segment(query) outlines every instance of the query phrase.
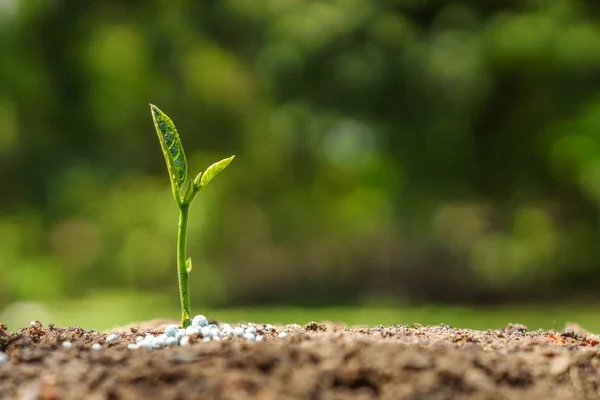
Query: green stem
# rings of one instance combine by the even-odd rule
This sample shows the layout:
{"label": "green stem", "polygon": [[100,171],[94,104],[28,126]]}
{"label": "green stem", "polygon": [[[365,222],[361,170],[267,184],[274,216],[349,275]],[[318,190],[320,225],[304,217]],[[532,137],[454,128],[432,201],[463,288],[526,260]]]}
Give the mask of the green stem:
{"label": "green stem", "polygon": [[186,265],[186,248],[187,228],[189,212],[189,203],[187,204],[181,204],[180,207],[177,244],[177,262],[179,285],[182,313],[182,326],[186,329],[190,324],[191,307],[190,303],[189,292],[188,273]]}

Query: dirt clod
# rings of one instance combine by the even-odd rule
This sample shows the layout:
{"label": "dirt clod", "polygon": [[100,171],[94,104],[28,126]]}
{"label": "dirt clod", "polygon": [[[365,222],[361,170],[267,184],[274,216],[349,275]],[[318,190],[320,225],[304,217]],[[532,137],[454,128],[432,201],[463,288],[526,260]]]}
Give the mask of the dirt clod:
{"label": "dirt clod", "polygon": [[327,330],[327,328],[325,324],[313,321],[308,323],[307,323],[305,327],[306,331],[313,331],[311,332],[323,331],[323,332]]}
{"label": "dirt clod", "polygon": [[[119,330],[119,340],[107,346],[105,333],[73,328],[30,326],[10,335],[0,323],[0,345],[8,357],[8,362],[0,366],[0,399],[146,399],[153,398],[176,399],[391,399],[466,399],[471,400],[510,399],[600,399],[600,339],[588,333],[583,341],[566,332],[544,331],[527,332],[525,327],[513,324],[502,330],[484,332],[443,326],[421,327],[398,325],[391,327],[355,328],[312,322],[303,327],[291,325],[266,331],[262,342],[229,339],[207,342],[192,340],[190,345],[151,351],[147,349],[128,350],[127,344],[135,342],[135,336],[161,332],[155,325],[148,324],[133,334],[129,327]],[[103,343],[102,350],[91,350],[92,343]],[[70,349],[61,345],[66,339],[72,343]],[[278,337],[284,330],[288,336]]]}

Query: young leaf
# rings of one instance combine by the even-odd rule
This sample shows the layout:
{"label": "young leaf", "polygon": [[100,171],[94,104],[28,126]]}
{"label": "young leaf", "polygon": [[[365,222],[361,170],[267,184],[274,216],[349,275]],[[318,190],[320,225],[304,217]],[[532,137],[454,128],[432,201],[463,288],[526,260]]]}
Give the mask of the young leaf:
{"label": "young leaf", "polygon": [[193,182],[194,186],[197,188],[199,188],[201,184],[201,181],[202,175],[205,173],[201,172],[196,176],[196,177]]}
{"label": "young leaf", "polygon": [[186,262],[186,268],[188,275],[192,270],[192,262],[191,257],[189,257]]}
{"label": "young leaf", "polygon": [[179,191],[185,182],[187,175],[187,165],[183,147],[176,129],[170,118],[154,105],[150,104],[153,119],[155,127],[164,156],[166,161],[169,174],[174,190]]}
{"label": "young leaf", "polygon": [[209,167],[207,169],[201,177],[200,183],[200,187],[204,187],[216,176],[229,165],[235,156],[230,157],[222,160],[213,164]]}

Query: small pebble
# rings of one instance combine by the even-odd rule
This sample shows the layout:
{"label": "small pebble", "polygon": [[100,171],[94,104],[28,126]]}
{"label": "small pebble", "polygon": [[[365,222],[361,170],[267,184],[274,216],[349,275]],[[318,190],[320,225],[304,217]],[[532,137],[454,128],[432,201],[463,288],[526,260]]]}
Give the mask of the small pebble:
{"label": "small pebble", "polygon": [[67,341],[64,341],[62,344],[63,347],[66,348],[70,348],[72,347],[72,343]]}
{"label": "small pebble", "polygon": [[197,315],[193,318],[192,323],[192,325],[195,325],[200,327],[209,325],[208,319],[203,315]]}
{"label": "small pebble", "polygon": [[207,336],[202,339],[204,340],[202,341],[207,342],[211,340],[211,337],[209,336]]}
{"label": "small pebble", "polygon": [[0,365],[4,364],[4,363],[8,362],[8,357],[5,353],[1,352],[0,353]]}
{"label": "small pebble", "polygon": [[243,337],[245,337],[243,338],[249,341],[254,341],[255,339],[255,335],[251,333],[246,332]]}
{"label": "small pebble", "polygon": [[214,341],[219,341],[222,339],[218,336],[213,336],[210,338]]}
{"label": "small pebble", "polygon": [[215,337],[219,337],[221,333],[218,327],[214,328],[210,328],[210,336]]}
{"label": "small pebble", "polygon": [[41,322],[37,321],[31,321],[30,324],[31,327],[40,327],[42,326]]}
{"label": "small pebble", "polygon": [[254,326],[250,326],[246,329],[246,333],[249,333],[255,335],[256,333],[256,328]]}
{"label": "small pebble", "polygon": [[213,323],[214,324],[207,325],[212,329],[216,329],[214,328],[218,329],[218,325],[217,325]]}
{"label": "small pebble", "polygon": [[270,331],[274,329],[272,325],[270,324],[266,324],[265,327],[266,330]]}
{"label": "small pebble", "polygon": [[143,337],[140,336],[136,337],[136,343],[138,343],[142,341],[143,339],[144,341],[144,337]]}
{"label": "small pebble", "polygon": [[180,338],[186,335],[186,331],[183,329],[179,329],[176,333],[175,338],[178,340],[182,339]]}
{"label": "small pebble", "polygon": [[106,342],[109,343],[115,342],[118,341],[118,337],[115,333],[111,334],[106,338]]}
{"label": "small pebble", "polygon": [[179,342],[180,347],[181,346],[185,346],[189,345],[190,338],[188,337],[190,336],[182,336]]}
{"label": "small pebble", "polygon": [[165,340],[165,344],[168,346],[174,346],[178,345],[179,342],[177,338],[173,337],[169,337]]}
{"label": "small pebble", "polygon": [[94,350],[100,350],[102,349],[102,345],[98,343],[93,343],[95,344],[92,344],[91,348]]}
{"label": "small pebble", "polygon": [[173,324],[167,326],[164,333],[168,336],[171,337],[176,337],[179,327],[177,325]]}
{"label": "small pebble", "polygon": [[284,332],[280,332],[282,333],[279,333],[278,337],[281,338],[285,338],[287,335],[288,334]]}
{"label": "small pebble", "polygon": [[257,335],[255,339],[256,342],[258,342],[263,340],[263,336],[261,335]]}
{"label": "small pebble", "polygon": [[138,349],[139,347],[139,345],[137,344],[128,344],[127,348],[130,349]]}

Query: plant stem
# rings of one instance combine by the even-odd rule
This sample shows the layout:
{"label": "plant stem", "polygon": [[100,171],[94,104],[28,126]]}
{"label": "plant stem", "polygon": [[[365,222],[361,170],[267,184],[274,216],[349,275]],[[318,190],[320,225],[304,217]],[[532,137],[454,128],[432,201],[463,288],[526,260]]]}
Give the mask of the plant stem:
{"label": "plant stem", "polygon": [[177,243],[177,262],[179,286],[182,311],[182,324],[183,328],[189,327],[190,323],[191,308],[189,294],[188,272],[186,266],[186,248],[187,228],[189,212],[189,203],[187,204],[180,204],[180,208]]}

